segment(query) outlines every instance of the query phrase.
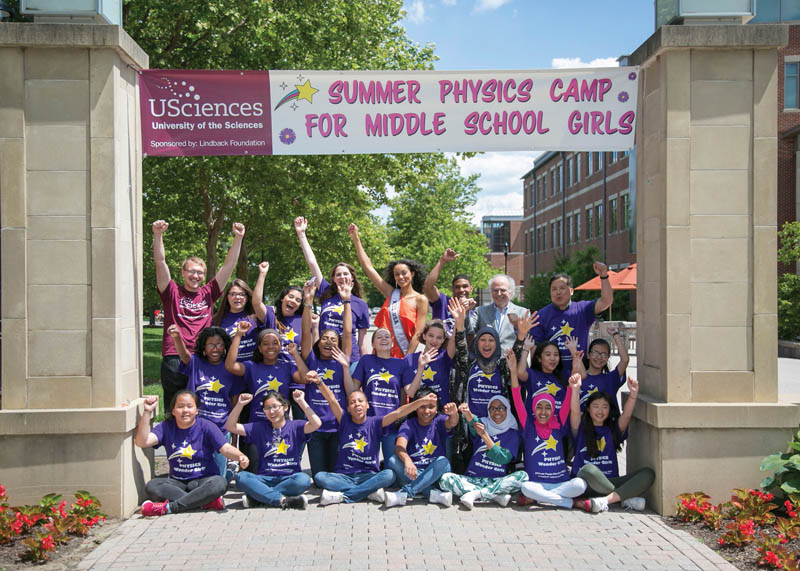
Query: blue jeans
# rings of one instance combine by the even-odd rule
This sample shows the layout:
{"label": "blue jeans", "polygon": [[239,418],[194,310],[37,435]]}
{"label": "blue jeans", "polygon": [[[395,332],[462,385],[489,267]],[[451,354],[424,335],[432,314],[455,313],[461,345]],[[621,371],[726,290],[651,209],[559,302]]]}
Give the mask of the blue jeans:
{"label": "blue jeans", "polygon": [[243,471],[238,473],[236,478],[239,489],[258,502],[272,506],[278,507],[282,498],[286,496],[297,496],[308,490],[311,484],[311,480],[309,476],[302,472],[286,476],[274,476],[258,475]]}
{"label": "blue jeans", "polygon": [[341,474],[328,472],[319,472],[315,478],[318,485],[325,490],[343,492],[346,503],[354,503],[362,500],[374,491],[391,486],[394,482],[395,476],[392,470],[385,469],[376,473]]}
{"label": "blue jeans", "polygon": [[316,480],[316,474],[323,471],[329,472],[333,472],[335,468],[337,458],[339,439],[338,432],[324,432],[316,431],[311,434],[311,437],[307,445],[312,477]]}
{"label": "blue jeans", "polygon": [[398,434],[397,428],[393,425],[386,430],[388,431],[381,439],[381,449],[384,463],[383,467],[388,469],[388,460],[395,455],[395,445]]}
{"label": "blue jeans", "polygon": [[[220,472],[220,475],[226,478],[226,482],[229,482],[233,476],[233,472],[228,473],[227,467],[227,463],[228,459],[218,451],[214,451],[214,461]],[[232,440],[232,436],[229,432],[222,430],[223,434],[226,438],[228,444],[230,444]]]}
{"label": "blue jeans", "polygon": [[405,465],[397,456],[393,456],[388,462],[389,467],[395,474],[397,483],[401,486],[400,492],[405,492],[410,498],[419,495],[427,497],[434,485],[438,483],[443,474],[450,472],[450,464],[446,457],[442,456],[435,458],[427,467],[420,471],[418,471],[417,478],[413,481],[409,479],[405,472]]}

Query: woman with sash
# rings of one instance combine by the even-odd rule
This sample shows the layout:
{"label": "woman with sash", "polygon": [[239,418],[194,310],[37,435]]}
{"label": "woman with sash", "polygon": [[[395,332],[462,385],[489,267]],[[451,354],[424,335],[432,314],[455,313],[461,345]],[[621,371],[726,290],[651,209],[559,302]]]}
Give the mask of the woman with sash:
{"label": "woman with sash", "polygon": [[355,224],[350,224],[348,230],[354,245],[360,265],[374,286],[387,297],[375,320],[376,327],[386,329],[391,333],[393,342],[391,356],[397,358],[401,358],[416,351],[426,322],[428,310],[428,298],[422,293],[426,274],[424,268],[416,262],[405,259],[392,262],[388,264],[383,277],[376,271],[363,247]]}

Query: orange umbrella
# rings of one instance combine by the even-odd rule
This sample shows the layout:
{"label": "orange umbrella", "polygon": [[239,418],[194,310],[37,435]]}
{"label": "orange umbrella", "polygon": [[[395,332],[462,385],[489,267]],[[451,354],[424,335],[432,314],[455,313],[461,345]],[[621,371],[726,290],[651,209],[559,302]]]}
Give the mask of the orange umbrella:
{"label": "orange umbrella", "polygon": [[[636,290],[636,273],[635,264],[617,272],[612,270],[608,270],[609,282],[613,290]],[[586,282],[575,288],[577,290],[601,290],[601,281],[599,276],[596,277]],[[629,280],[632,273],[632,282]],[[628,271],[633,266],[632,272]]]}
{"label": "orange umbrella", "polygon": [[618,274],[619,280],[619,284],[625,286],[632,286],[627,289],[636,289],[637,281],[637,265],[638,264],[634,263],[620,271]]}

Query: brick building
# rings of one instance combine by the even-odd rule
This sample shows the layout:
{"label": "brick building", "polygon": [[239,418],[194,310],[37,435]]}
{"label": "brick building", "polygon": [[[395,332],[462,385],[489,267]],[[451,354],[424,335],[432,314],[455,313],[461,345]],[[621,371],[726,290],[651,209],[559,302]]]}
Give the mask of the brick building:
{"label": "brick building", "polygon": [[532,169],[522,177],[524,198],[522,230],[526,276],[546,273],[552,270],[556,258],[595,245],[611,268],[621,268],[635,262],[635,222],[634,218],[635,182],[628,167],[632,156],[625,152],[547,152],[536,160]]}
{"label": "brick building", "polygon": [[[481,231],[487,239],[490,252],[487,256],[487,260],[498,273],[508,273],[516,282],[516,297],[521,298],[526,274],[524,263],[524,242],[521,230],[523,222],[523,216],[488,215],[481,218]],[[480,303],[488,303],[491,299],[488,290],[488,284],[473,284],[476,289],[480,288],[478,299]]]}

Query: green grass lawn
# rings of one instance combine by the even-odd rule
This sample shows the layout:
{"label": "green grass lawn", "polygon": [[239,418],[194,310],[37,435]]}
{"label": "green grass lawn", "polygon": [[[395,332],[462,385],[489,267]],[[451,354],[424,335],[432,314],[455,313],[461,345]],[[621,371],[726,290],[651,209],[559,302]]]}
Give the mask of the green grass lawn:
{"label": "green grass lawn", "polygon": [[165,404],[163,402],[163,390],[160,381],[161,347],[162,333],[162,327],[143,327],[143,377],[144,389],[143,391],[145,395],[159,395],[159,406],[158,413],[154,419],[157,422],[162,421],[164,417],[163,413]]}

